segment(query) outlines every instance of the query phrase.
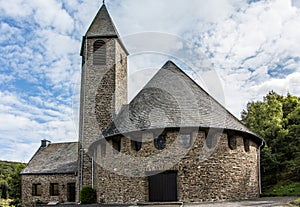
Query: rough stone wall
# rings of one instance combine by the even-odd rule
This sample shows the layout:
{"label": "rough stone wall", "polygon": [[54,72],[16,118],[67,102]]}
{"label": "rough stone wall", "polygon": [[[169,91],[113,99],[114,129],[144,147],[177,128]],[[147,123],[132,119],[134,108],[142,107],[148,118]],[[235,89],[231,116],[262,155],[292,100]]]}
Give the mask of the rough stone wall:
{"label": "rough stone wall", "polygon": [[[75,187],[77,184],[78,180],[77,176],[69,174],[60,174],[58,175],[22,175],[22,206],[25,207],[30,207],[35,206],[36,201],[41,201],[47,203],[51,201],[57,201],[61,203],[66,202],[67,202],[67,184],[70,183],[75,183]],[[50,183],[58,183],[59,185],[59,196],[50,196]],[[41,196],[33,196],[32,193],[32,185],[35,184],[39,184],[40,182],[42,189],[42,191]],[[79,199],[77,195],[79,195],[78,190],[76,186],[76,201],[80,200]]]}
{"label": "rough stone wall", "polygon": [[[87,61],[83,64],[82,69],[81,86],[80,127],[80,135],[81,137],[83,122],[84,124],[84,141],[83,146],[86,150],[92,142],[96,140],[101,132],[101,129],[105,128],[112,119],[111,112],[108,117],[102,117],[102,122],[100,122],[96,115],[96,111],[97,107],[100,110],[101,103],[96,100],[99,95],[102,95],[102,102],[105,102],[106,106],[105,107],[109,111],[114,111],[113,97],[115,88],[115,75],[115,45],[116,39],[101,39],[106,42],[106,65],[93,65],[93,45],[95,41],[100,39],[88,39],[87,42],[87,55],[86,53],[86,47],[84,47],[83,54],[83,60],[87,56]],[[99,93],[100,86],[104,92],[107,88],[108,90],[106,94]],[[99,107],[95,106],[100,103]]]}
{"label": "rough stone wall", "polygon": [[116,65],[115,94],[115,114],[117,114],[122,106],[122,105],[127,104],[127,98],[128,92],[127,87],[127,55],[125,51],[121,45],[119,41],[116,41]]}
{"label": "rough stone wall", "polygon": [[[91,185],[92,174],[91,171],[91,160],[86,153],[89,146],[92,143],[98,138],[104,128],[105,129],[112,120],[117,110],[119,110],[122,104],[127,104],[127,55],[117,39],[100,39],[106,42],[106,65],[93,65],[93,45],[99,38],[87,39],[87,50],[84,45],[83,56],[82,76],[81,85],[80,118],[79,141],[84,150],[83,165],[83,175],[81,175],[81,170],[79,170],[79,178],[83,177],[82,185]],[[79,152],[79,159],[81,164],[80,150]],[[81,169],[81,165],[79,165],[79,169]],[[82,143],[82,136],[84,137]]]}
{"label": "rough stone wall", "polygon": [[150,131],[142,133],[143,141],[142,149],[137,152],[133,149],[131,142],[128,138],[116,137],[115,139],[121,139],[121,153],[116,152],[111,146],[112,140],[107,143],[105,156],[101,156],[100,147],[95,154],[95,158],[99,164],[95,169],[95,187],[98,193],[98,202],[103,203],[126,203],[145,202],[149,201],[148,182],[148,175],[155,172],[168,170],[177,171],[178,173],[177,183],[178,187],[178,200],[188,202],[203,201],[238,200],[243,199],[259,197],[258,166],[258,146],[254,142],[250,141],[250,149],[247,153],[244,148],[243,137],[239,136],[235,136],[237,145],[236,149],[231,150],[228,145],[228,138],[226,133],[221,133],[215,134],[218,144],[210,150],[206,145],[205,136],[205,132],[193,132],[193,143],[191,149],[185,151],[178,141],[178,131],[170,130],[167,134],[167,146],[165,150],[157,150],[154,145],[153,140],[153,135]]}

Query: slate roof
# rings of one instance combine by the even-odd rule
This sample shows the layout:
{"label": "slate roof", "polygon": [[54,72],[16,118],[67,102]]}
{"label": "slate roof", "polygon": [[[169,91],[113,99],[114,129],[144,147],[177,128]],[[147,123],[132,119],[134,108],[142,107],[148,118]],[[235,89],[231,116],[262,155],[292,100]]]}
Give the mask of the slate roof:
{"label": "slate roof", "polygon": [[73,174],[77,173],[77,169],[78,165],[77,161],[78,159],[78,142],[72,142],[68,143],[58,143],[50,144],[44,148],[40,147],[38,150],[29,162],[25,169],[20,173],[23,175],[29,174],[33,175],[40,174]]}
{"label": "slate roof", "polygon": [[86,36],[102,36],[115,37],[119,37],[119,35],[116,28],[106,7],[105,4],[103,4],[91,24],[88,30],[87,31]]}
{"label": "slate roof", "polygon": [[236,118],[189,77],[176,65],[169,60],[154,76],[130,103],[129,105],[124,106],[114,120],[102,134],[105,137],[110,137],[115,135],[128,133],[137,131],[160,128],[189,127],[212,128],[231,130],[246,133],[255,139],[262,140],[257,135],[252,132],[246,127]]}

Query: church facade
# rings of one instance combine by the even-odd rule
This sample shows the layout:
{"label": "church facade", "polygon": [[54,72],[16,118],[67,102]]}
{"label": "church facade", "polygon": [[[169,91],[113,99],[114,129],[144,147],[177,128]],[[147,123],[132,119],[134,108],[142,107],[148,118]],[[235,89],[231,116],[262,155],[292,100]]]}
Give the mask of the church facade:
{"label": "church facade", "polygon": [[[121,40],[116,28],[104,4],[103,4],[83,38],[81,52],[82,64],[79,135],[77,155],[72,155],[76,162],[76,170],[71,172],[76,176],[76,181],[69,181],[76,184],[76,193],[75,200],[79,202],[79,191],[84,186],[91,186],[97,191],[97,203],[114,204],[130,204],[154,202],[193,202],[248,199],[258,197],[260,193],[260,164],[259,159],[260,149],[264,144],[264,140],[248,129],[237,119],[187,75],[172,61],[166,62],[129,104],[127,100],[127,57],[129,53]],[[30,161],[23,173],[23,179],[30,175]],[[24,192],[37,177],[36,175],[23,186]],[[37,199],[28,192],[28,197],[23,200]],[[56,198],[47,197],[47,202]]]}

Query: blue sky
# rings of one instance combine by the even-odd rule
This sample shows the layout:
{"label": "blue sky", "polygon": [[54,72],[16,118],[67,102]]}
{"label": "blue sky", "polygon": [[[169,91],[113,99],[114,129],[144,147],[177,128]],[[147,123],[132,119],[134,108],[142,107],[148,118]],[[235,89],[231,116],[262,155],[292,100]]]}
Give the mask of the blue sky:
{"label": "blue sky", "polygon": [[[136,93],[166,61],[170,58],[185,69],[188,74],[225,106],[231,112],[239,118],[248,101],[260,100],[270,89],[284,95],[289,92],[300,97],[300,0],[209,0],[163,0],[106,0],[107,7],[123,40],[129,51],[129,100],[133,97]],[[39,146],[41,139],[48,139],[53,142],[76,141],[78,130],[78,95],[81,61],[80,54],[81,39],[102,3],[102,1],[80,0],[0,0],[0,159],[27,162]]]}

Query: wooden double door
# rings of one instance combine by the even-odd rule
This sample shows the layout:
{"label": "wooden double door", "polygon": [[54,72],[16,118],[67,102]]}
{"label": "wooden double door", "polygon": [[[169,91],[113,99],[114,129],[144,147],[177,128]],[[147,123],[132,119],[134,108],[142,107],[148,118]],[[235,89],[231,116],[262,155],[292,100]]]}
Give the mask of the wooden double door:
{"label": "wooden double door", "polygon": [[178,201],[177,194],[177,172],[173,171],[169,171],[161,173],[148,177],[149,187],[149,201],[152,202],[167,202]]}

